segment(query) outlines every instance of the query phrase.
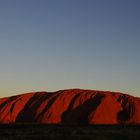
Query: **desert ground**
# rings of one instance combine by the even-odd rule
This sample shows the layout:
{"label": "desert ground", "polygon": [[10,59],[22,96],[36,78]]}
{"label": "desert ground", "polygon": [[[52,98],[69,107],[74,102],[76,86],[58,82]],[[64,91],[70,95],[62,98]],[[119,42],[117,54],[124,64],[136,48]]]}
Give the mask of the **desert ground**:
{"label": "desert ground", "polygon": [[122,125],[77,125],[79,126],[73,125],[37,125],[19,124],[15,124],[13,125],[0,125],[0,139],[3,140],[49,140],[60,140],[64,139],[71,140],[140,140],[140,126],[138,125],[128,125],[130,126]]}

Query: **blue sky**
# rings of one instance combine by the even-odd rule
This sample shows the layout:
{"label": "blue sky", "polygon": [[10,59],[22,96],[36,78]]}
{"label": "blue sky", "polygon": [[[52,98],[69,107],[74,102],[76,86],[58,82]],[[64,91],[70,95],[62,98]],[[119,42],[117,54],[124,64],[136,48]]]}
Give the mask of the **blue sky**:
{"label": "blue sky", "polygon": [[140,96],[140,66],[139,62],[140,58],[140,20],[139,16],[140,10],[140,0],[11,0],[1,0],[0,3],[0,97],[7,96],[34,91],[53,91],[61,89],[74,88],[80,88],[104,90],[117,91],[128,93],[135,96]]}

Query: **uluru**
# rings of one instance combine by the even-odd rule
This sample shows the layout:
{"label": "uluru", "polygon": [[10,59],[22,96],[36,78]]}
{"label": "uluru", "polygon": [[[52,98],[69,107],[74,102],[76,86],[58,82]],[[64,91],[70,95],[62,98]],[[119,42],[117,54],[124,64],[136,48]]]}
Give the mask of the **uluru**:
{"label": "uluru", "polygon": [[54,92],[35,92],[18,95],[9,97],[1,98],[0,101],[0,124],[31,124],[86,124],[93,124],[91,125],[98,124],[140,124],[140,98],[134,97],[127,94],[116,92],[102,91],[94,90],[72,89],[65,90],[61,90]]}

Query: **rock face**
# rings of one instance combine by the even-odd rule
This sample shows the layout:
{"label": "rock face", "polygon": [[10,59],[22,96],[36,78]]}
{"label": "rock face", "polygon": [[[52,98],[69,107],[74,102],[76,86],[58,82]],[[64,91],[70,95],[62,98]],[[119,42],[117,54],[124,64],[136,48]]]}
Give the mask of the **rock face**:
{"label": "rock face", "polygon": [[55,92],[40,92],[23,94],[6,98],[0,98],[0,124],[9,123],[28,123],[51,124],[140,124],[140,99],[135,97],[120,93],[114,92],[110,92],[90,90],[72,89],[67,90],[62,90]]}

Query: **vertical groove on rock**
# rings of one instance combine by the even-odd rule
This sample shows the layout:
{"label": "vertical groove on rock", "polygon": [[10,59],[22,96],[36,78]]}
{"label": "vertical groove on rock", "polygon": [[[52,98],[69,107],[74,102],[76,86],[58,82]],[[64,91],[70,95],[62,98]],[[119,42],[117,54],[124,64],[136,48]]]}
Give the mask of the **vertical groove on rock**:
{"label": "vertical groove on rock", "polygon": [[129,120],[133,117],[135,110],[134,104],[132,99],[133,98],[129,99],[130,98],[124,95],[120,95],[120,97],[118,99],[119,102],[121,103],[122,109],[119,113],[118,111],[117,117],[118,121],[120,124],[124,124],[128,122],[128,120]]}
{"label": "vertical groove on rock", "polygon": [[78,105],[75,109],[71,110],[68,110],[62,114],[62,122],[67,123],[72,123],[76,124],[83,123],[88,124],[89,122],[88,117],[92,111],[93,111],[98,107],[101,102],[101,101],[104,97],[105,96],[101,94],[97,94],[92,98],[88,99],[82,104]]}
{"label": "vertical groove on rock", "polygon": [[33,95],[26,104],[22,110],[21,110],[16,119],[16,122],[33,122],[31,123],[35,122],[35,114],[37,109],[42,103],[42,102],[51,96],[53,95],[50,93],[42,94],[42,95],[39,93],[37,93]]}
{"label": "vertical groove on rock", "polygon": [[43,118],[44,115],[54,102],[60,94],[62,91],[60,91],[52,94],[55,95],[49,100],[46,106],[43,110],[38,116],[36,119],[36,121],[39,119]]}

